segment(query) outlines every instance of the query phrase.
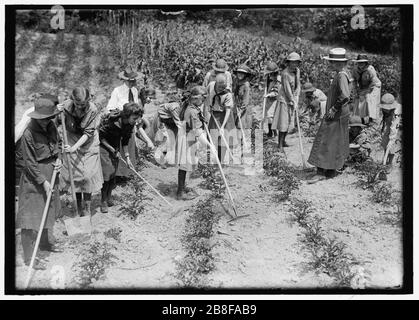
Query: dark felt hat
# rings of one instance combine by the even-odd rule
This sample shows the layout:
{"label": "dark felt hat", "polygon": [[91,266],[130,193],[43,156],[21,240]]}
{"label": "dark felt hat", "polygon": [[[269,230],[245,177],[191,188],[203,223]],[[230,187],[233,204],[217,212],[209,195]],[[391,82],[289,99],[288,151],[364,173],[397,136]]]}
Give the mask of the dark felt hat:
{"label": "dark felt hat", "polygon": [[29,117],[33,119],[44,119],[51,118],[55,116],[60,112],[57,108],[55,102],[50,99],[43,97],[41,97],[35,101],[34,106],[35,107],[34,111],[28,114]]}

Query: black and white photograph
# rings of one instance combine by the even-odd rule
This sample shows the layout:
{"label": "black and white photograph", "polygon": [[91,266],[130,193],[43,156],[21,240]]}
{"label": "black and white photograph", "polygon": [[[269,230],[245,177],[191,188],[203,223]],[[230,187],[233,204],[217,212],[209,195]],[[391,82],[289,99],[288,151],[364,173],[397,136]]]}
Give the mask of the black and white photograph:
{"label": "black and white photograph", "polygon": [[56,5],[6,5],[6,71],[5,108],[6,186],[6,242],[12,267],[4,278],[16,292],[103,292],[107,290],[169,292],[250,292],[325,291],[399,293],[412,285],[413,161],[413,5],[285,5],[142,5]]}

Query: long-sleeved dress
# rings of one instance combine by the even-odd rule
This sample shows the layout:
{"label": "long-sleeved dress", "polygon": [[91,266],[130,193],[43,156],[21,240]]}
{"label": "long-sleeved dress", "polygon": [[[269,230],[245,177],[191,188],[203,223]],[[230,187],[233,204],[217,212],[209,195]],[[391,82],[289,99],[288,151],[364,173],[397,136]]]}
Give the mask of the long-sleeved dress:
{"label": "long-sleeved dress", "polygon": [[[64,104],[64,108],[68,142],[70,146],[74,145],[83,135],[87,135],[88,139],[76,152],[69,153],[76,192],[91,193],[100,192],[103,182],[102,170],[100,162],[99,139],[97,130],[100,116],[96,107],[91,101],[83,112],[77,111],[72,100],[67,100]],[[64,163],[61,178],[61,188],[65,190],[70,186],[70,181],[66,160]]]}
{"label": "long-sleeved dress", "polygon": [[376,71],[372,65],[369,65],[366,70],[361,73],[356,69],[354,70],[353,75],[355,82],[357,93],[357,97],[354,102],[354,107],[353,114],[361,117],[362,118],[367,117],[367,116],[373,119],[378,119],[378,104],[380,103],[381,91],[381,82],[378,77]]}
{"label": "long-sleeved dress", "polygon": [[119,159],[114,156],[103,144],[102,141],[104,140],[116,150],[119,151],[121,146],[127,146],[132,135],[134,126],[127,124],[123,124],[121,119],[119,110],[112,110],[111,112],[103,117],[100,123],[99,128],[100,152],[101,163],[104,181],[109,181],[115,177],[119,163]]}
{"label": "long-sleeved dress", "polygon": [[332,107],[338,110],[332,120],[328,120],[324,117],[315,138],[308,161],[311,164],[319,168],[330,170],[340,169],[344,163],[349,154],[349,130],[348,126],[350,113],[348,104],[350,97],[352,79],[348,71],[345,69],[336,74],[332,82],[327,95],[326,116]]}
{"label": "long-sleeved dress", "polygon": [[[239,80],[233,82],[233,88],[235,109],[235,115],[234,115],[236,127],[239,128],[241,123],[245,129],[250,129],[252,126],[252,111],[249,105],[250,99],[250,84],[248,80],[242,81],[237,81]],[[239,122],[238,115],[241,111],[242,115]]]}
{"label": "long-sleeved dress", "polygon": [[[141,104],[143,102],[138,98],[141,98],[137,89],[138,88],[132,87],[130,90],[127,85],[123,84],[120,86],[115,88],[112,92],[111,97],[108,103],[107,107],[107,111],[115,109],[123,110],[123,105],[130,102],[129,97],[133,98],[133,102]],[[128,148],[129,155],[131,160],[134,161],[136,157],[135,146],[136,148],[135,137],[135,128],[134,132],[129,141]],[[127,177],[131,176],[133,173],[125,164],[121,162],[118,167],[117,171],[116,176]],[[120,155],[125,159],[125,154]]]}
{"label": "long-sleeved dress", "polygon": [[300,70],[297,68],[295,73],[290,71],[288,68],[285,68],[281,75],[281,88],[279,94],[278,101],[278,105],[275,112],[273,122],[272,129],[276,129],[282,132],[287,132],[295,127],[295,106],[290,104],[292,101],[298,104],[298,100],[300,92]]}
{"label": "long-sleeved dress", "polygon": [[[28,126],[25,130],[21,138],[21,147],[23,158],[24,167],[20,178],[18,209],[16,225],[17,228],[39,230],[43,212],[47,197],[43,187],[44,181],[51,182],[55,162],[59,155],[61,142],[55,124],[51,121],[47,127],[47,131],[44,131],[35,120],[31,120]],[[53,228],[56,219],[60,214],[61,207],[58,189],[59,176],[57,175],[47,217],[44,228],[47,229]]]}

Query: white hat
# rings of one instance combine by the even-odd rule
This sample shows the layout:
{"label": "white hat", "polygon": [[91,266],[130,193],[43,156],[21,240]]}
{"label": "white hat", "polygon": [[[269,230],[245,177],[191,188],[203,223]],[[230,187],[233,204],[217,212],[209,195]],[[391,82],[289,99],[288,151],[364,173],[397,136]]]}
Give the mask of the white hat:
{"label": "white hat", "polygon": [[329,55],[324,57],[323,58],[323,59],[331,61],[338,61],[345,62],[349,60],[346,57],[346,50],[343,48],[334,48],[329,51]]}

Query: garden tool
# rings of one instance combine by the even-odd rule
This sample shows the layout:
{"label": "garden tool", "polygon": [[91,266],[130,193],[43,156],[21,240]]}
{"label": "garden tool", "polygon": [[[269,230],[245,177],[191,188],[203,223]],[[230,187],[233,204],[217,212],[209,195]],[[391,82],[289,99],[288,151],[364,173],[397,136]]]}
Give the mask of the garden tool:
{"label": "garden tool", "polygon": [[299,114],[298,105],[298,101],[294,101],[294,105],[296,109],[296,120],[298,132],[299,141],[300,151],[302,162],[303,170],[309,169],[308,168],[308,167],[305,160],[303,148],[302,141],[300,125],[299,120]]}
{"label": "garden tool", "polygon": [[[26,279],[24,288],[27,289],[29,285],[31,278],[32,274],[32,270],[35,260],[39,245],[42,233],[42,231],[44,228],[45,222],[47,217],[54,186],[58,171],[54,165],[54,168],[50,184],[51,188],[48,193],[46,203],[44,208],[42,217],[35,244],[30,263]],[[57,165],[60,163],[60,159],[57,159],[55,164]]]}
{"label": "garden tool", "polygon": [[241,132],[242,133],[242,137],[243,145],[245,150],[250,150],[250,149],[245,138],[245,136],[243,126],[241,119],[242,114],[240,112],[238,116]]}
{"label": "garden tool", "polygon": [[[156,189],[144,178],[133,168],[128,166],[127,162],[121,157],[119,157],[119,161],[120,160],[127,165],[126,166],[130,168],[132,171],[134,173],[151,188],[170,208],[174,208],[174,206]],[[181,211],[185,210],[185,208],[180,208],[174,211],[176,212],[173,213],[177,213]]]}
{"label": "garden tool", "polygon": [[73,176],[73,173],[71,165],[70,157],[68,153],[64,151],[64,145],[68,145],[67,130],[66,132],[65,118],[64,111],[60,112],[60,116],[62,124],[63,140],[64,142],[63,147],[63,151],[65,159],[69,174],[70,185],[73,203],[73,207],[75,208],[76,215],[80,217],[80,212],[78,212],[77,202],[75,188]]}
{"label": "garden tool", "polygon": [[390,142],[389,142],[386,149],[385,154],[384,152],[382,164],[385,165],[386,165],[387,159],[389,154],[390,148]]}
{"label": "garden tool", "polygon": [[[228,143],[224,135],[220,133],[221,137],[226,145],[226,147],[232,159],[234,159],[234,158]],[[220,132],[220,126],[217,120],[214,116],[213,114],[212,114],[214,121],[215,122],[218,129]]]}
{"label": "garden tool", "polygon": [[269,130],[265,120],[266,116],[265,114],[266,110],[266,98],[268,86],[267,84],[267,80],[266,79],[264,95],[263,101],[262,114],[261,126],[260,127],[265,131],[263,132],[268,133]]}
{"label": "garden tool", "polygon": [[[231,203],[235,216],[234,218],[228,221],[228,222],[248,216],[249,215],[238,216],[237,211],[232,195],[222,168],[222,166],[219,159],[218,158],[217,154],[214,154],[214,156],[216,160],[222,177]],[[204,123],[204,126],[207,134],[209,138],[211,144],[214,148],[215,150],[215,146],[214,144],[211,136],[209,133],[209,131],[206,123]]]}

